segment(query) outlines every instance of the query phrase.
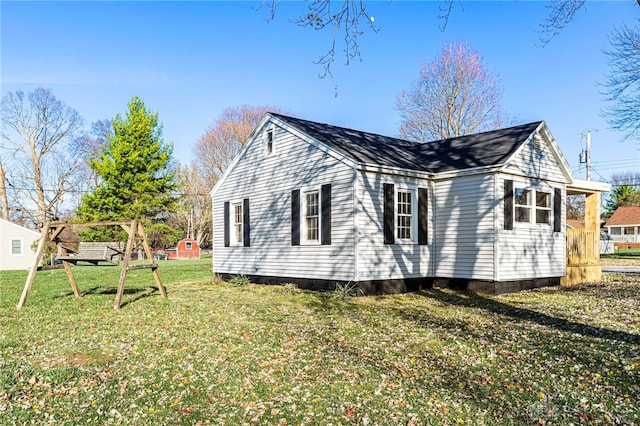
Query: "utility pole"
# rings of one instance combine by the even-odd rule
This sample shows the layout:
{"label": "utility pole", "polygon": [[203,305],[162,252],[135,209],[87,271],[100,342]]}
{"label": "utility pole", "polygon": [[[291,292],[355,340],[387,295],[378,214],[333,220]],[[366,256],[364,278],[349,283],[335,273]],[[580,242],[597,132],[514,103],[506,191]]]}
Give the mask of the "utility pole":
{"label": "utility pole", "polygon": [[[591,132],[589,129],[586,133],[586,149],[580,152],[579,160],[581,164],[586,162],[586,180],[589,181],[591,180],[591,140]],[[584,136],[584,133],[581,135]]]}
{"label": "utility pole", "polygon": [[589,130],[587,131],[586,140],[586,180],[589,181],[591,180],[591,131]]}

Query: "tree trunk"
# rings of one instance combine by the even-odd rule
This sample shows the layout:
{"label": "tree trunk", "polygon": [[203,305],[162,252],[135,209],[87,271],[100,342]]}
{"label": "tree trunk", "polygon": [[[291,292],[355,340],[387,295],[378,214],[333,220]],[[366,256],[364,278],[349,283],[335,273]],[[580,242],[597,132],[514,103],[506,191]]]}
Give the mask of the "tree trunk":
{"label": "tree trunk", "polygon": [[0,203],[1,215],[2,219],[9,220],[9,211],[7,195],[6,184],[6,178],[4,168],[0,159]]}

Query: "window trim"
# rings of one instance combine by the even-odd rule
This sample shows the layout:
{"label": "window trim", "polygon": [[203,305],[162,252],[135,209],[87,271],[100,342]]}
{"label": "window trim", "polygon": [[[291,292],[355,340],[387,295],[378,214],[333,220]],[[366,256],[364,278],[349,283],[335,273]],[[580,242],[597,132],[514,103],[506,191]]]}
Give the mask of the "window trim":
{"label": "window trim", "polygon": [[274,126],[269,126],[271,127],[266,128],[264,132],[264,152],[266,156],[272,156],[275,152],[275,130]]}
{"label": "window trim", "polygon": [[[233,201],[230,204],[230,213],[229,211],[230,218],[229,222],[230,232],[230,246],[242,246],[244,242],[244,227],[243,218],[244,213],[243,200]],[[238,216],[236,213],[236,207],[239,207],[239,215],[240,221],[239,224],[236,220]],[[238,224],[240,226],[239,233],[239,241],[238,238],[238,233],[237,228]]]}
{"label": "window trim", "polygon": [[[10,239],[10,255],[13,256],[23,256],[24,254],[24,242],[22,238],[14,238]],[[13,243],[14,241],[18,241],[20,245],[19,246],[20,252],[18,253],[14,253],[13,250]]]}
{"label": "window trim", "polygon": [[[532,218],[536,225],[551,225],[552,219],[551,220],[552,212],[552,194],[553,193],[541,190],[536,190],[534,196],[535,200],[534,205],[535,218]],[[540,192],[546,194],[547,200],[547,206],[545,207],[538,206],[537,197]],[[538,211],[547,211],[547,222],[538,222]]]}
{"label": "window trim", "polygon": [[[515,226],[527,226],[550,227],[553,225],[553,189],[551,188],[545,190],[528,186],[518,185],[516,182],[513,189],[513,221]],[[517,194],[519,190],[525,191],[529,192],[528,204],[519,204]],[[541,207],[537,205],[537,197],[538,193],[543,193],[547,195],[548,202],[546,207]],[[518,220],[517,209],[519,208],[529,210],[529,220],[527,221]],[[537,213],[539,210],[548,212],[547,217],[547,222],[537,222]]]}
{"label": "window trim", "polygon": [[[300,245],[321,245],[322,226],[321,213],[322,200],[321,199],[321,186],[316,187],[302,188],[300,192],[300,227],[301,232]],[[307,211],[307,195],[313,193],[317,193],[317,213],[315,217],[317,221],[317,239],[308,240]]]}
{"label": "window trim", "polygon": [[[403,185],[395,184],[394,199],[394,238],[395,244],[418,244],[418,189],[417,185]],[[410,238],[400,238],[398,233],[399,229],[399,210],[400,193],[409,193],[411,202],[411,211]]]}

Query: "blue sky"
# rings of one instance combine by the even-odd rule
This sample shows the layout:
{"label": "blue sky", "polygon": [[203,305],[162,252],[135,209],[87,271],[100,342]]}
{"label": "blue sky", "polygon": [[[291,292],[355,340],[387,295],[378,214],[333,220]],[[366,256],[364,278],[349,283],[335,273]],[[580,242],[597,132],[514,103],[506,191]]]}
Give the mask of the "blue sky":
{"label": "blue sky", "polygon": [[636,1],[588,2],[571,24],[546,47],[539,47],[539,26],[548,12],[543,1],[463,2],[456,2],[445,31],[440,31],[439,1],[380,1],[365,4],[381,31],[367,33],[360,39],[362,58],[344,67],[344,56],[337,56],[333,69],[338,91],[336,96],[331,80],[317,78],[323,69],[314,63],[330,46],[331,34],[298,27],[290,20],[305,12],[305,3],[281,1],[274,21],[267,22],[268,10],[258,2],[123,2],[1,2],[1,92],[49,87],[57,97],[78,111],[88,123],[122,114],[133,95],[141,96],[150,110],[157,112],[164,127],[165,140],[173,143],[175,156],[180,162],[189,162],[195,141],[226,107],[241,105],[276,105],[299,117],[387,135],[396,136],[400,117],[394,106],[397,95],[417,78],[420,64],[433,59],[444,43],[465,41],[482,54],[489,69],[500,76],[504,89],[504,106],[516,124],[545,119],[577,177],[584,178],[584,169],[579,169],[578,156],[585,143],[583,133],[592,129],[593,180],[606,180],[615,172],[640,170],[640,146],[637,140],[622,142],[622,134],[609,131],[601,113],[604,76],[608,69],[602,49],[607,47],[608,35],[618,24],[636,25],[640,12]]}

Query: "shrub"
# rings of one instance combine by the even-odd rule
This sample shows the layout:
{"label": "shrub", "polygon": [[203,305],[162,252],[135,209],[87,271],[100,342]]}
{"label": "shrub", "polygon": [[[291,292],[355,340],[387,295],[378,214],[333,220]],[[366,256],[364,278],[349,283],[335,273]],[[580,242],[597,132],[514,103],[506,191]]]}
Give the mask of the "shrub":
{"label": "shrub", "polygon": [[237,275],[232,277],[229,281],[229,283],[233,286],[239,287],[248,285],[250,282],[249,278],[246,275],[242,274],[241,275]]}
{"label": "shrub", "polygon": [[287,294],[294,294],[298,292],[299,290],[297,284],[293,283],[284,283],[282,286],[282,291]]}
{"label": "shrub", "polygon": [[343,300],[346,298],[358,296],[363,294],[361,289],[357,285],[350,282],[345,283],[336,283],[335,288],[331,294],[331,298],[335,300]]}

